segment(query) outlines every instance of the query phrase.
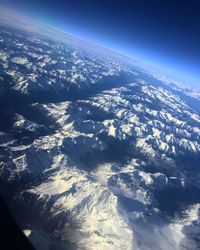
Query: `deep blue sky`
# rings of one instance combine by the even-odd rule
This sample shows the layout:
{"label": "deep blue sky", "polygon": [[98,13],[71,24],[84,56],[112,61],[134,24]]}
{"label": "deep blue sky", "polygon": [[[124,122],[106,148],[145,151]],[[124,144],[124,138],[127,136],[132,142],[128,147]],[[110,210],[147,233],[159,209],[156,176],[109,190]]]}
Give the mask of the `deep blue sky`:
{"label": "deep blue sky", "polygon": [[196,83],[200,85],[200,0],[162,0],[158,1],[152,0],[114,0],[53,0],[55,1],[48,0],[44,1],[40,0],[0,0],[0,4],[20,11],[27,15],[62,29],[75,35],[102,45],[122,52],[142,61],[149,62],[151,66],[156,66],[165,72],[175,76],[175,77]]}

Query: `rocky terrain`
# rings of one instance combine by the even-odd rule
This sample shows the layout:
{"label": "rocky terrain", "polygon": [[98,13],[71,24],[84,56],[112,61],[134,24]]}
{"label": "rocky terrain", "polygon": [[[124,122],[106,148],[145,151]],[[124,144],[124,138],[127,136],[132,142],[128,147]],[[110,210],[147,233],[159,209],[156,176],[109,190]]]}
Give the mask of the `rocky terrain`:
{"label": "rocky terrain", "polygon": [[92,45],[84,44],[66,38],[66,43],[55,41],[47,37],[26,32],[1,24],[0,29],[0,185],[0,192],[6,201],[19,224],[37,249],[86,249],[91,250],[109,249],[113,250],[142,249],[159,249],[163,250],[186,249],[194,250],[200,248],[199,208],[200,204],[200,106],[199,93],[193,94],[193,90],[175,86],[172,82],[161,76],[151,74],[119,55],[100,49],[95,51]]}

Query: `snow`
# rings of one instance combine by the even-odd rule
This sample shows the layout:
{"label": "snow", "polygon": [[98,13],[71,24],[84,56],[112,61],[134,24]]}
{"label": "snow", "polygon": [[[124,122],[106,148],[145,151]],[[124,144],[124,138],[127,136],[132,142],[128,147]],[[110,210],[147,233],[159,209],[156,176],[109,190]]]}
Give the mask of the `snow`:
{"label": "snow", "polygon": [[[110,165],[103,169],[99,168],[100,173],[98,171],[93,174],[97,181],[97,182],[90,181],[90,179],[85,173],[74,170],[63,171],[61,175],[57,174],[46,182],[33,189],[29,190],[29,192],[36,192],[37,194],[50,196],[57,194],[61,194],[67,191],[68,195],[57,199],[56,203],[53,205],[56,207],[62,207],[62,209],[71,210],[76,217],[76,220],[80,221],[81,227],[78,232],[74,232],[74,237],[77,237],[76,242],[80,248],[84,247],[86,249],[101,249],[105,247],[108,249],[131,249],[132,241],[132,231],[124,219],[119,213],[117,207],[117,197],[112,194],[107,188],[106,179],[109,180],[110,170]],[[125,236],[122,240],[121,233]],[[102,171],[107,169],[107,171]]]}
{"label": "snow", "polygon": [[[164,213],[159,209],[159,200],[155,194],[169,188],[179,187],[187,189],[191,183],[199,188],[198,175],[193,171],[189,171],[190,164],[176,159],[188,154],[196,157],[200,151],[200,116],[184,100],[165,88],[150,84],[147,76],[145,80],[140,79],[140,73],[120,60],[107,55],[81,48],[76,41],[76,46],[68,45],[54,41],[46,41],[44,37],[27,36],[15,34],[9,43],[11,47],[9,52],[0,51],[0,64],[5,73],[11,77],[12,88],[20,95],[35,97],[46,91],[57,98],[57,102],[40,100],[36,103],[24,104],[23,109],[17,108],[22,114],[12,115],[12,128],[8,133],[4,131],[0,133],[0,145],[3,152],[1,170],[3,181],[14,186],[21,181],[22,187],[16,197],[17,201],[25,203],[38,216],[45,215],[50,224],[53,220],[54,225],[52,238],[57,237],[76,244],[79,249],[141,250],[158,249],[166,250],[171,249],[182,250],[182,246],[187,247],[194,244],[191,234],[198,231],[199,221],[199,204],[188,206],[184,211],[186,218],[179,218],[177,214],[173,221],[166,220]],[[23,231],[30,239],[45,242],[45,247],[50,244],[41,230],[35,231],[30,222],[30,228]],[[63,94],[69,94],[72,86],[77,88],[80,92],[84,90],[86,94],[80,101],[78,97],[71,101],[58,98]],[[110,79],[111,75],[114,79],[109,88],[104,87],[97,93],[90,95],[90,88]],[[35,136],[34,140],[24,145],[16,139],[23,131],[30,132]],[[122,73],[126,76],[134,75],[134,79],[118,82]],[[49,132],[45,135],[37,134],[42,127]],[[31,119],[27,118],[33,114],[28,113],[30,106],[35,113]],[[16,46],[24,56],[18,56],[15,51]],[[168,86],[172,82],[163,79]],[[119,148],[116,156],[115,148]],[[29,62],[30,56],[33,60]],[[3,76],[0,81],[4,81]]]}
{"label": "snow", "polygon": [[23,231],[26,237],[29,237],[31,234],[31,230],[27,229],[23,230]]}
{"label": "snow", "polygon": [[27,58],[19,57],[14,57],[12,60],[14,63],[23,65],[28,63],[28,62]]}
{"label": "snow", "polygon": [[116,129],[112,124],[109,128],[108,136],[109,135],[115,137],[116,137]]}

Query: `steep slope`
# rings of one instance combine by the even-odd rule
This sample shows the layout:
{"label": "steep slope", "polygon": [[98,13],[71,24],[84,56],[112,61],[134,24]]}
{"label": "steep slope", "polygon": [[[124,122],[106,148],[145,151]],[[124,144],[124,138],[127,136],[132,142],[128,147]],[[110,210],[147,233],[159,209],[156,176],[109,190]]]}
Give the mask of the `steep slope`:
{"label": "steep slope", "polygon": [[[174,91],[174,87],[169,83],[163,82],[132,65],[119,59],[93,53],[88,47],[84,50],[70,44],[59,43],[38,35],[25,33],[1,26],[0,50],[1,96],[0,117],[2,121],[0,125],[0,148],[1,154],[0,177],[1,192],[20,225],[33,243],[39,250],[45,246],[48,249],[156,249],[198,249],[200,188],[199,177],[200,141],[200,117],[197,109],[187,99]],[[45,244],[38,246],[39,238]]]}

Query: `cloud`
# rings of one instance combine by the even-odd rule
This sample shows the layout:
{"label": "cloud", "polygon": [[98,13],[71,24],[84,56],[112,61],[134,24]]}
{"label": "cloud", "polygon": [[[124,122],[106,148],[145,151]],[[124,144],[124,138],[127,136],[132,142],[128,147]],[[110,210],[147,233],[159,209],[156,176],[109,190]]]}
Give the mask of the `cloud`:
{"label": "cloud", "polygon": [[1,5],[0,6],[0,24],[6,25],[16,29],[28,32],[32,34],[41,35],[51,39],[55,41],[63,42],[63,43],[79,46],[77,47],[86,49],[86,46],[90,48],[93,52],[94,53],[98,50],[107,55],[109,51],[110,51],[111,55],[116,55],[116,51],[114,54],[111,50],[108,50],[104,48],[97,44],[92,43],[88,41],[80,39],[81,38],[77,37],[70,33],[63,31],[58,28],[50,26],[47,24],[45,24],[27,17],[13,10],[6,8]]}
{"label": "cloud", "polygon": [[12,27],[24,30],[31,32],[38,32],[39,30],[39,26],[31,20],[24,16],[12,10],[5,8],[1,6],[0,7],[0,24],[8,25]]}

